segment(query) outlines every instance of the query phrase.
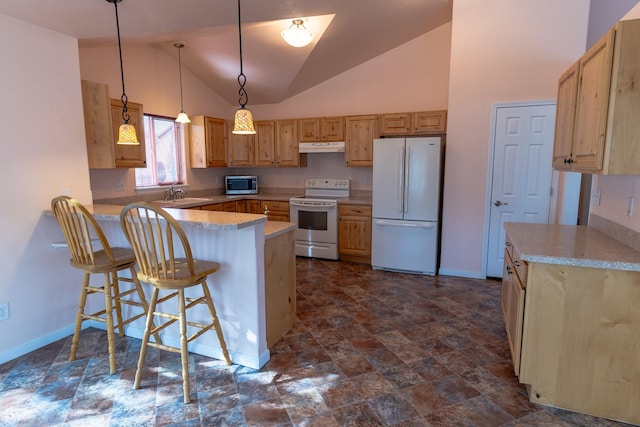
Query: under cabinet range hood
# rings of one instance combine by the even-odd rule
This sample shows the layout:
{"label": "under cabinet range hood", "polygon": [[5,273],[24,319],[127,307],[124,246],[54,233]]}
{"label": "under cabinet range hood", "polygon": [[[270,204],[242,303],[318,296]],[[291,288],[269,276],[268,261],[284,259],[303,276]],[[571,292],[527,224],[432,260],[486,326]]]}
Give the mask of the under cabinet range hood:
{"label": "under cabinet range hood", "polygon": [[299,153],[326,153],[345,152],[345,141],[338,141],[336,142],[299,142]]}

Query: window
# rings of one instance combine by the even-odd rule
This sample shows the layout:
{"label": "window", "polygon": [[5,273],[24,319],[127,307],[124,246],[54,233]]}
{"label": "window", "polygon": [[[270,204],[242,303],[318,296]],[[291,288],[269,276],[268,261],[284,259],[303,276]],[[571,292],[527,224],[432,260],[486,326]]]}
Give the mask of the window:
{"label": "window", "polygon": [[136,187],[143,187],[165,185],[184,182],[184,170],[180,146],[178,131],[174,118],[160,116],[148,114],[144,114],[144,125],[147,168],[135,168]]}

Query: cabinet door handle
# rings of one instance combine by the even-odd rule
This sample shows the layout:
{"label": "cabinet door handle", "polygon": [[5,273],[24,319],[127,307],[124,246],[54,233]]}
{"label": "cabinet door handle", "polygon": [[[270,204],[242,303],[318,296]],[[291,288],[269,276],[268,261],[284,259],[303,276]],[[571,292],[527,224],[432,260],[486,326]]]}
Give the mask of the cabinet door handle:
{"label": "cabinet door handle", "polygon": [[520,267],[520,264],[518,260],[514,260],[513,263],[516,267]]}
{"label": "cabinet door handle", "polygon": [[564,164],[570,164],[574,162],[574,160],[570,158],[566,158],[565,160],[564,158]]}

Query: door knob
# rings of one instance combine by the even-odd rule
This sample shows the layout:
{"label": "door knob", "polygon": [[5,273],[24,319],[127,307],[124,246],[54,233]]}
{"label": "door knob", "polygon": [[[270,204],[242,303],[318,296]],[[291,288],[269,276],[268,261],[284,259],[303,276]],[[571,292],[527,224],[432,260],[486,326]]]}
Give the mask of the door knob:
{"label": "door knob", "polygon": [[498,200],[494,202],[494,204],[495,206],[508,205],[508,203],[504,203]]}

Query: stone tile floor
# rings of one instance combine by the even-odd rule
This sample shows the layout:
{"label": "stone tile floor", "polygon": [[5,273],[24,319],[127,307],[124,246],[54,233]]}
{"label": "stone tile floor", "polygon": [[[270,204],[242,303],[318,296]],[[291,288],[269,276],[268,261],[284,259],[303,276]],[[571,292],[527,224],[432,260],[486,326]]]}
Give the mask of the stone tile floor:
{"label": "stone tile floor", "polygon": [[500,308],[500,281],[445,277],[430,277],[375,271],[364,265],[301,258],[297,259],[297,320],[292,330],[273,347],[270,361],[259,371],[192,354],[190,366],[192,403],[183,405],[179,354],[149,349],[142,389],[132,390],[140,340],[128,338],[118,339],[118,374],[108,375],[106,332],[91,327],[83,332],[76,362],[68,362],[71,336],[0,366],[0,426],[436,426],[613,426],[625,424],[528,403],[526,392],[514,376]]}

